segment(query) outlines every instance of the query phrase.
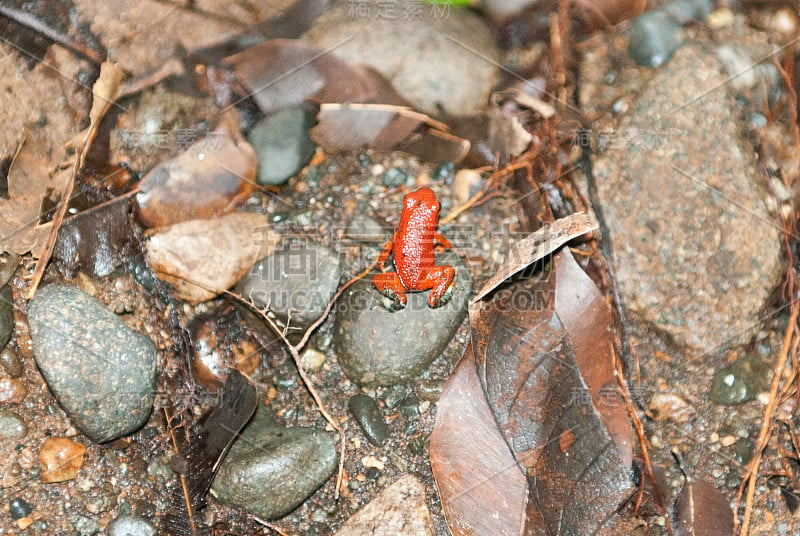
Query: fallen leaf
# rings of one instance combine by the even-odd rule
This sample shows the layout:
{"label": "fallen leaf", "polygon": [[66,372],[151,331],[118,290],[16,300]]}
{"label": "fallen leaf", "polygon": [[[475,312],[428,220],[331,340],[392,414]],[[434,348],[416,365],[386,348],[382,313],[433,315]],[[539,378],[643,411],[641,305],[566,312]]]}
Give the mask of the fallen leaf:
{"label": "fallen leaf", "polygon": [[598,412],[603,424],[616,445],[622,466],[631,467],[634,438],[625,402],[621,394],[617,378],[612,334],[613,322],[611,311],[603,295],[588,275],[582,270],[569,250],[562,250],[554,258],[557,285],[556,289],[555,310],[565,329],[567,337],[572,345],[576,361],[592,402]]}
{"label": "fallen leaf", "polygon": [[229,213],[248,198],[254,187],[257,167],[257,157],[253,149],[242,136],[238,127],[238,114],[230,110],[214,131],[204,138],[196,142],[176,157],[160,164],[153,169],[141,180],[139,192],[136,197],[139,208],[139,217],[147,227],[159,227],[199,218],[208,218]]}
{"label": "fallen leaf", "polygon": [[482,389],[477,373],[471,347],[468,347],[457,367],[444,386],[437,408],[436,420],[430,439],[430,460],[448,526],[453,536],[515,536],[521,534],[527,494],[527,482],[497,426]]}
{"label": "fallen leaf", "polygon": [[228,449],[255,412],[258,401],[255,388],[238,370],[231,370],[225,382],[222,397],[216,406],[199,421],[192,431],[186,453],[187,467],[186,478],[189,484],[188,491],[191,502],[196,509],[200,507],[217,471]]}
{"label": "fallen leaf", "polygon": [[323,104],[320,108],[317,126],[310,131],[311,138],[327,152],[355,151],[367,147],[379,152],[402,151],[417,156],[423,160],[436,163],[458,162],[466,156],[469,150],[469,141],[447,133],[447,126],[427,116],[402,106],[363,104]]}
{"label": "fallen leaf", "polygon": [[673,516],[673,528],[675,536],[732,536],[734,532],[733,527],[733,517],[728,498],[710,483],[692,478],[687,476],[687,481],[675,502]]}
{"label": "fallen leaf", "polygon": [[592,231],[597,228],[588,215],[583,213],[576,213],[546,225],[513,245],[495,274],[489,279],[470,302],[474,304],[485,297],[507,279],[537,261],[547,256],[571,240]]}
{"label": "fallen leaf", "polygon": [[270,228],[269,219],[264,215],[252,213],[234,213],[219,218],[191,220],[158,229],[152,232],[146,242],[146,260],[158,278],[173,285],[177,297],[193,304],[211,299],[237,282],[257,260],[269,254],[278,242],[278,237]]}
{"label": "fallen leaf", "polygon": [[407,474],[383,490],[365,506],[349,518],[336,533],[336,536],[434,536],[433,520],[427,506],[425,488],[416,476]]}
{"label": "fallen leaf", "polygon": [[572,5],[572,15],[579,22],[577,32],[582,33],[588,33],[600,29],[605,29],[624,21],[637,17],[644,12],[646,5],[645,0],[583,0]]}
{"label": "fallen leaf", "polygon": [[216,473],[233,441],[255,412],[257,401],[255,388],[237,371],[232,371],[227,378],[223,390],[223,395],[215,407],[204,415],[197,424],[190,426],[188,434],[183,431],[188,426],[185,415],[170,418],[170,412],[166,412],[169,421],[170,433],[176,453],[171,463],[181,481],[181,485],[173,487],[171,506],[161,517],[159,534],[170,536],[196,536],[201,533],[196,519],[197,511],[205,505],[205,497]]}
{"label": "fallen leaf", "polygon": [[402,105],[407,104],[394,90],[389,82],[370,67],[349,64],[317,46],[302,40],[286,39],[274,39],[249,48],[222,61],[222,65],[231,67],[237,80],[248,90],[262,112],[267,114],[309,99],[321,103],[331,102],[354,103],[381,103]]}
{"label": "fallen leaf", "polygon": [[115,64],[106,61],[102,63],[99,75],[92,88],[93,99],[91,109],[89,114],[90,124],[78,150],[75,159],[70,180],[67,182],[54,215],[45,247],[35,267],[27,297],[29,300],[33,298],[56,245],[57,237],[67,211],[75,185],[84,167],[87,155],[96,136],[101,120],[118,95],[123,73]]}
{"label": "fallen leaf", "polygon": [[[585,347],[586,337],[579,331],[586,328],[561,319],[558,313],[559,292],[571,293],[567,278],[563,289],[559,288],[558,255],[571,255],[567,249],[557,253],[554,261],[530,278],[517,280],[470,311],[473,342],[479,378],[498,427],[517,461],[526,473],[529,494],[524,535],[587,534],[618,534],[628,521],[617,510],[631,492],[629,453],[623,444],[617,444],[613,428],[607,428],[608,417],[595,405],[596,379],[605,376],[590,368],[584,373],[581,367],[594,356],[602,358],[610,333],[600,340],[599,350]],[[572,306],[578,311],[591,309],[593,300],[579,289]],[[609,329],[604,325],[590,326],[595,319],[590,315],[587,322],[592,330]]]}

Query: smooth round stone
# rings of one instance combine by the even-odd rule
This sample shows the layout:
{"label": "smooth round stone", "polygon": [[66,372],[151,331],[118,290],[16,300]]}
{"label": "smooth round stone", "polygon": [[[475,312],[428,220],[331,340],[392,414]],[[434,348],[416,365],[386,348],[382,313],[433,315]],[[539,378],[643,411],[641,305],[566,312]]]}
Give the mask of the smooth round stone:
{"label": "smooth round stone", "polygon": [[309,162],[315,151],[316,147],[307,133],[314,123],[314,115],[300,105],[286,108],[262,120],[254,126],[247,137],[258,157],[257,183],[266,186],[282,184],[298,172]]}
{"label": "smooth round stone", "polygon": [[284,516],[296,508],[318,488],[327,481],[336,469],[337,461],[336,439],[334,435],[318,428],[298,427],[287,428],[276,426],[272,417],[264,406],[259,406],[253,420],[246,426],[221,465],[212,485],[212,491],[220,502],[246,511],[263,519],[274,519]]}
{"label": "smooth round stone", "polygon": [[334,336],[339,364],[350,379],[362,385],[390,385],[414,379],[439,356],[455,333],[466,314],[472,286],[472,279],[466,266],[454,252],[447,252],[436,259],[436,265],[452,265],[456,270],[455,288],[452,299],[448,304],[434,309],[427,305],[428,292],[414,292],[408,294],[408,305],[402,310],[391,312],[383,306],[384,298],[372,287],[370,278],[365,278],[352,285],[337,301]]}
{"label": "smooth round stone", "polygon": [[12,378],[19,378],[24,372],[23,364],[16,351],[8,346],[1,351],[0,352],[0,366],[7,375]]}
{"label": "smooth round stone", "polygon": [[13,301],[13,296],[12,289],[7,285],[0,288],[0,349],[4,348],[10,339],[14,328]]}
{"label": "smooth round stone", "polygon": [[36,362],[52,392],[73,423],[95,442],[105,442],[135,431],[147,421],[153,405],[156,373],[156,351],[151,339],[134,331],[97,299],[74,287],[57,285],[50,285],[39,290],[28,307],[28,320]]}
{"label": "smooth round stone", "polygon": [[340,258],[338,254],[318,244],[309,243],[291,247],[258,260],[237,286],[238,293],[245,298],[251,300],[260,308],[267,307],[284,321],[288,319],[291,311],[291,325],[304,327],[309,325],[319,318],[338,288],[340,273]]}
{"label": "smooth round stone", "polygon": [[389,168],[384,174],[381,181],[382,185],[389,187],[398,187],[403,186],[406,182],[408,178],[407,174],[401,170],[397,168]]}
{"label": "smooth round stone", "polygon": [[20,498],[16,498],[11,500],[9,504],[9,513],[11,517],[15,520],[20,519],[27,516],[32,512],[32,508],[24,499]]}
{"label": "smooth round stone", "polygon": [[364,214],[359,214],[355,215],[346,228],[345,235],[346,238],[360,242],[377,244],[385,242],[389,238],[389,234],[385,228],[378,222],[374,219]]}
{"label": "smooth round stone", "polygon": [[10,378],[0,378],[0,403],[10,403],[17,404],[23,401],[27,393],[24,383],[18,379]]}
{"label": "smooth round stone", "polygon": [[127,515],[123,515],[114,520],[108,527],[108,536],[155,536],[156,532],[155,528],[147,521],[141,518]]}
{"label": "smooth round stone", "polygon": [[381,446],[390,435],[390,429],[384,420],[379,407],[375,400],[368,395],[358,394],[351,397],[348,403],[348,407],[370,443],[376,446]]}
{"label": "smooth round stone", "polygon": [[713,375],[710,391],[710,398],[712,402],[722,405],[734,406],[755,400],[759,393],[767,390],[772,377],[772,371],[768,363],[756,354],[750,354],[719,370]]}
{"label": "smooth round stone", "polygon": [[668,12],[660,10],[645,12],[631,23],[628,51],[632,59],[640,65],[655,68],[667,61],[672,55],[685,41],[681,24]]}
{"label": "smooth round stone", "polygon": [[9,439],[21,439],[27,435],[27,427],[23,420],[15,413],[7,410],[0,410],[0,440]]}

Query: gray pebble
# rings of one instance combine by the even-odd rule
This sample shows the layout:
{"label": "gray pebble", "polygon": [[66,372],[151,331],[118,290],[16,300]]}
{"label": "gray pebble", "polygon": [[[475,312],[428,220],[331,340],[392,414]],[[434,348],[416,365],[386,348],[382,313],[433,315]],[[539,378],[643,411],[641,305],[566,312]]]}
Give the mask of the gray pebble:
{"label": "gray pebble", "polygon": [[10,339],[14,328],[13,301],[13,296],[12,289],[8,286],[3,286],[0,290],[0,349],[4,348]]}
{"label": "gray pebble", "polygon": [[413,418],[418,417],[420,413],[419,409],[420,401],[415,394],[410,395],[400,402],[397,408],[401,414],[409,418]]}
{"label": "gray pebble", "polygon": [[427,292],[408,293],[408,304],[404,309],[392,312],[383,307],[383,298],[373,287],[369,278],[362,279],[351,286],[341,297],[337,303],[334,330],[334,338],[339,364],[350,379],[362,385],[389,385],[414,379],[439,356],[455,333],[465,316],[472,285],[472,280],[466,265],[451,251],[437,257],[437,265],[450,264],[456,269],[455,289],[451,301],[442,307],[430,308],[427,304]]}
{"label": "gray pebble", "polygon": [[0,366],[7,375],[12,378],[19,378],[24,372],[24,368],[22,362],[17,353],[7,345],[0,353]]}
{"label": "gray pebble", "polygon": [[314,116],[301,105],[286,108],[260,121],[251,131],[247,137],[259,157],[257,181],[259,185],[281,185],[303,168],[313,156],[316,147],[307,133],[314,123]]}
{"label": "gray pebble", "polygon": [[390,188],[395,187],[399,187],[405,185],[408,178],[407,174],[401,170],[395,167],[387,169],[382,178],[382,185]]}
{"label": "gray pebble", "polygon": [[327,481],[336,469],[337,461],[336,439],[333,434],[317,428],[297,427],[287,428],[276,426],[272,417],[264,406],[259,406],[256,414],[233,445],[221,466],[212,485],[212,491],[221,503],[239,508],[264,519],[274,519],[284,516],[296,508],[318,488]]}
{"label": "gray pebble", "polygon": [[685,40],[681,23],[666,11],[660,10],[653,10],[645,13],[636,18],[631,25],[629,40],[629,55],[640,65],[650,67],[657,67],[669,59]]}
{"label": "gray pebble", "polygon": [[393,385],[384,391],[383,399],[387,408],[392,409],[394,408],[408,396],[409,392],[408,388],[404,385]]}
{"label": "gray pebble", "polygon": [[268,307],[285,322],[289,317],[291,310],[291,325],[305,327],[321,316],[326,306],[337,290],[340,274],[340,258],[338,254],[318,244],[310,243],[306,244],[291,245],[288,249],[275,253],[256,262],[245,277],[241,279],[236,288],[242,296],[253,301],[260,308]]}
{"label": "gray pebble", "polygon": [[719,370],[713,375],[710,391],[710,400],[717,404],[731,406],[742,404],[754,400],[760,392],[767,390],[772,377],[772,371],[768,363],[756,354],[750,354]]}
{"label": "gray pebble", "polygon": [[346,238],[360,242],[376,244],[381,244],[389,239],[389,232],[378,222],[374,219],[364,214],[356,214],[348,225],[345,232]]}
{"label": "gray pebble", "polygon": [[31,513],[33,509],[24,499],[20,498],[15,498],[10,501],[9,506],[9,513],[11,517],[15,520],[20,519],[27,516]]}
{"label": "gray pebble", "polygon": [[99,532],[100,528],[96,521],[88,517],[81,515],[73,515],[70,520],[78,536],[93,536]]}
{"label": "gray pebble", "polygon": [[384,420],[379,407],[375,400],[368,395],[358,394],[351,397],[348,403],[348,407],[370,443],[376,446],[381,446],[390,435],[390,429]]}
{"label": "gray pebble", "polygon": [[108,528],[108,536],[155,536],[156,532],[154,527],[147,520],[137,517],[128,515],[124,515],[119,517],[110,524]]}
{"label": "gray pebble", "polygon": [[29,306],[28,319],[36,362],[55,397],[77,427],[95,442],[105,442],[130,433],[143,425],[149,417],[153,405],[156,371],[156,351],[151,339],[132,330],[98,300],[75,287],[51,285],[39,290]]}
{"label": "gray pebble", "polygon": [[16,413],[6,410],[0,410],[0,440],[9,439],[21,439],[27,435],[27,427],[25,423]]}

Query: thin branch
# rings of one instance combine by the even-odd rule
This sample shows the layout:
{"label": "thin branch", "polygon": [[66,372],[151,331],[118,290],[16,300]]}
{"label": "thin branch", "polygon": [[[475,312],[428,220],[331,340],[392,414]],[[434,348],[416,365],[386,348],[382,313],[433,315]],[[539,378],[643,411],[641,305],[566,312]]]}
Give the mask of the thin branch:
{"label": "thin branch", "polygon": [[[782,375],[792,344],[792,338],[797,328],[798,313],[800,313],[800,302],[795,297],[794,289],[792,284],[792,312],[785,331],[783,344],[777,361],[775,365],[770,393],[769,401],[765,409],[755,451],[749,463],[745,474],[737,492],[736,504],[740,505],[745,486],[747,486],[747,493],[744,512],[739,536],[747,536],[748,534],[757,477],[763,453],[770,438],[774,414],[779,399],[778,392],[781,382]],[[734,530],[738,524],[738,516],[734,516]]]}

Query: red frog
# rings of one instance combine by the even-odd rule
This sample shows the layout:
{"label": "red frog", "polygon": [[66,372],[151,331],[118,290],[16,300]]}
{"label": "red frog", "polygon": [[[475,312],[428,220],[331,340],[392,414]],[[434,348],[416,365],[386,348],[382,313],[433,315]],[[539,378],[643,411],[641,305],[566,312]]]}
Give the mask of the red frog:
{"label": "red frog", "polygon": [[[421,291],[432,289],[427,301],[429,306],[433,308],[445,305],[450,300],[455,272],[454,268],[448,265],[436,266],[435,261],[435,242],[448,249],[452,244],[437,231],[440,204],[431,188],[423,187],[405,196],[398,228],[393,237],[384,247],[377,261],[379,267],[383,273],[377,274],[372,279],[373,286],[384,295],[397,302],[394,308],[401,309],[407,305],[407,292]],[[396,272],[385,272],[385,265],[390,253],[393,257]]]}

